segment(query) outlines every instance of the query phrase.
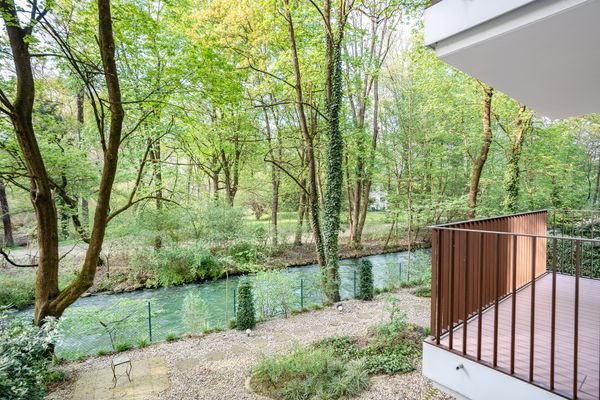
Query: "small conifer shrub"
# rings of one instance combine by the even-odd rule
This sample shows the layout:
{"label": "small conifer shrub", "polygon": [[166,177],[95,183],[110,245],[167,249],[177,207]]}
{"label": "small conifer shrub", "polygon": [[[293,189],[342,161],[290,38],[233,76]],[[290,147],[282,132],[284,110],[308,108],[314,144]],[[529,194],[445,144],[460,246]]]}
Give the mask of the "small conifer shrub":
{"label": "small conifer shrub", "polygon": [[238,287],[238,305],[236,319],[236,328],[239,330],[253,329],[256,324],[254,302],[251,284],[247,281],[242,281]]}
{"label": "small conifer shrub", "polygon": [[360,261],[359,270],[359,282],[358,299],[365,300],[372,300],[374,296],[373,275],[372,269],[373,267],[371,261],[364,259]]}

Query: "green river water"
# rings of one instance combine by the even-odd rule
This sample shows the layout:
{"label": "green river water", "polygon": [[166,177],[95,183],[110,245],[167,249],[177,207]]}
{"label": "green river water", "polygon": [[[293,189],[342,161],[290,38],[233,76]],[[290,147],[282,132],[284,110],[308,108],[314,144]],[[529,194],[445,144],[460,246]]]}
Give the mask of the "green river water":
{"label": "green river water", "polygon": [[[182,305],[189,294],[201,297],[205,305],[205,327],[210,328],[225,328],[234,315],[234,293],[240,279],[249,279],[255,286],[255,306],[260,317],[262,309],[274,314],[284,311],[276,306],[283,296],[287,298],[289,309],[300,309],[322,304],[323,299],[319,286],[319,268],[315,265],[282,269],[265,280],[252,275],[238,276],[195,284],[137,291],[117,294],[102,294],[81,298],[64,313],[60,323],[61,338],[56,348],[57,355],[69,359],[111,351],[114,344],[125,344],[135,346],[142,342],[153,342],[190,333],[189,323],[183,318]],[[408,252],[401,252],[377,255],[365,257],[373,263],[374,286],[381,289],[392,286],[426,271],[430,254],[430,250],[420,250],[412,253],[413,266],[411,273],[407,269]],[[357,259],[341,260],[340,270],[342,299],[354,298],[354,284],[358,263]],[[20,312],[21,316],[29,318],[33,314],[31,309]]]}

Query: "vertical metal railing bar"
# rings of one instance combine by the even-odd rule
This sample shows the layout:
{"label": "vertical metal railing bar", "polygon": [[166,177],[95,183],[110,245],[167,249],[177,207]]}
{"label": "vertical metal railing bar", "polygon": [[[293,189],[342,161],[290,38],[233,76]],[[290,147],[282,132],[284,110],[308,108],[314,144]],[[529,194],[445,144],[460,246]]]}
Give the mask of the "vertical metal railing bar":
{"label": "vertical metal railing bar", "polygon": [[452,350],[453,348],[453,332],[454,328],[453,324],[454,298],[454,284],[455,262],[455,231],[451,231],[451,237],[450,260],[450,265],[449,288],[449,349]]}
{"label": "vertical metal railing bar", "polygon": [[[594,242],[591,242],[590,245],[591,256],[590,269],[590,277],[594,277]],[[591,239],[594,239],[594,233],[595,217],[595,213],[596,212],[592,213],[591,222]]]}
{"label": "vertical metal railing bar", "polygon": [[557,269],[556,254],[557,256],[557,240],[556,238],[553,239],[552,254],[552,292],[551,315],[551,339],[550,362],[550,390],[553,391],[555,387],[555,356],[556,334],[556,291]]}
{"label": "vertical metal railing bar", "polygon": [[440,344],[441,330],[441,322],[442,312],[441,308],[442,302],[442,292],[441,294],[442,282],[441,268],[442,262],[442,241],[443,239],[442,230],[436,230],[437,240],[438,245],[437,260],[437,271],[436,294],[437,298],[436,315],[436,341],[438,345]]}
{"label": "vertical metal railing bar", "polygon": [[515,349],[516,327],[516,297],[517,295],[516,290],[517,290],[516,286],[517,278],[516,280],[517,268],[517,260],[518,240],[518,236],[514,234],[513,239],[513,246],[512,275],[512,294],[511,331],[511,344],[510,373],[514,375],[515,369]]}
{"label": "vertical metal railing bar", "polygon": [[[572,239],[570,242],[570,263],[571,261],[570,271],[574,272],[575,270],[575,266],[573,265],[574,261],[574,242]],[[570,236],[574,238],[574,220],[575,216],[574,215],[574,211],[571,211],[571,232]]]}
{"label": "vertical metal railing bar", "polygon": [[462,349],[463,355],[467,355],[467,340],[468,330],[467,332],[468,324],[468,301],[470,292],[469,287],[469,236],[470,236],[469,232],[465,232],[465,246],[464,255],[465,275],[464,297],[463,322],[463,338]]}
{"label": "vertical metal railing bar", "polygon": [[477,347],[477,360],[480,361],[481,359],[481,354],[482,322],[483,293],[483,277],[484,269],[483,265],[484,245],[484,234],[480,232],[479,237],[480,237],[479,244],[479,280],[478,297],[479,295],[478,304],[478,320]]}
{"label": "vertical metal railing bar", "polygon": [[[565,240],[562,240],[561,245],[561,272],[564,273],[565,271],[564,261],[565,245]],[[565,233],[565,225],[564,210],[562,210],[561,227],[561,235],[564,239]]]}
{"label": "vertical metal railing bar", "polygon": [[575,266],[575,295],[574,318],[574,342],[573,365],[573,399],[577,399],[578,393],[578,356],[579,334],[579,296],[580,284],[579,280],[581,256],[581,241],[577,241],[576,245]]}
{"label": "vertical metal railing bar", "polygon": [[536,237],[532,237],[532,256],[531,279],[531,299],[530,332],[530,354],[529,377],[529,381],[532,382],[534,377],[535,336],[535,295],[536,281],[535,277],[536,267]]}
{"label": "vertical metal railing bar", "polygon": [[493,342],[493,366],[496,367],[497,365],[498,343],[498,324],[499,312],[498,308],[499,300],[499,289],[498,287],[500,283],[500,253],[499,249],[500,241],[500,236],[495,234],[495,244],[494,248],[495,258],[495,265],[494,270],[495,274],[494,295],[494,319]]}

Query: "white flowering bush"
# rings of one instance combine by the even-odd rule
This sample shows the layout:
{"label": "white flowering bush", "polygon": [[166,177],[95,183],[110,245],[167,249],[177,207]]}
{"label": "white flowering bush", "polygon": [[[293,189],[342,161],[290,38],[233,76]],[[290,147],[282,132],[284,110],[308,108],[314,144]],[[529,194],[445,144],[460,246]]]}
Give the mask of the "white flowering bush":
{"label": "white flowering bush", "polygon": [[8,310],[0,308],[0,399],[27,400],[43,399],[45,394],[44,378],[50,363],[49,353],[57,339],[57,319],[50,318],[39,328],[25,321],[18,319]]}

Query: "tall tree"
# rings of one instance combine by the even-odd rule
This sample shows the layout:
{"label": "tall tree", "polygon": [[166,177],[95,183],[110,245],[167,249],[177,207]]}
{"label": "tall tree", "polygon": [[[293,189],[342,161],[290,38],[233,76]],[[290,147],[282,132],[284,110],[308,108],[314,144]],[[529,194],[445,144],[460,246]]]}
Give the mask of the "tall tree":
{"label": "tall tree", "polygon": [[32,119],[35,90],[31,60],[30,46],[33,29],[45,16],[48,10],[39,10],[35,1],[32,5],[31,18],[24,24],[20,21],[14,1],[10,0],[1,0],[0,6],[10,44],[16,75],[16,92],[12,102],[4,92],[0,93],[0,100],[3,106],[2,110],[11,120],[27,170],[30,180],[31,199],[36,215],[39,252],[35,291],[35,309],[34,320],[37,325],[41,325],[46,316],[61,316],[65,309],[92,285],[96,270],[109,216],[111,192],[116,173],[124,114],[116,65],[110,0],[98,0],[98,26],[99,48],[110,108],[110,123],[108,129],[108,138],[103,130],[99,131],[101,143],[104,154],[104,160],[93,225],[89,245],[80,271],[72,283],[60,291],[58,284],[59,262],[58,224],[56,208],[52,197],[51,184],[33,126]]}
{"label": "tall tree", "polygon": [[326,132],[328,140],[326,166],[326,188],[324,198],[324,234],[323,238],[326,263],[325,292],[330,301],[339,301],[339,245],[338,241],[340,225],[340,216],[343,194],[343,163],[344,141],[340,125],[340,119],[342,100],[342,45],[348,17],[352,9],[354,1],[339,0],[337,7],[332,7],[331,0],[324,0],[322,13],[324,25],[326,49],[325,104],[325,111],[327,118],[327,127]]}
{"label": "tall tree", "polygon": [[504,179],[504,188],[505,192],[503,202],[504,209],[511,212],[516,212],[519,208],[518,204],[520,188],[520,171],[521,173],[520,162],[523,145],[527,132],[531,129],[532,113],[528,110],[526,106],[522,104],[518,104],[518,111],[513,123],[512,130],[506,128],[499,122],[500,127],[505,133],[509,139],[509,152]]}
{"label": "tall tree", "polygon": [[483,138],[477,158],[473,159],[470,184],[468,195],[468,217],[473,219],[476,215],[477,201],[479,192],[479,188],[482,172],[488,157],[493,137],[491,123],[491,111],[492,105],[493,89],[485,84],[480,82],[483,96],[482,105],[482,127]]}

